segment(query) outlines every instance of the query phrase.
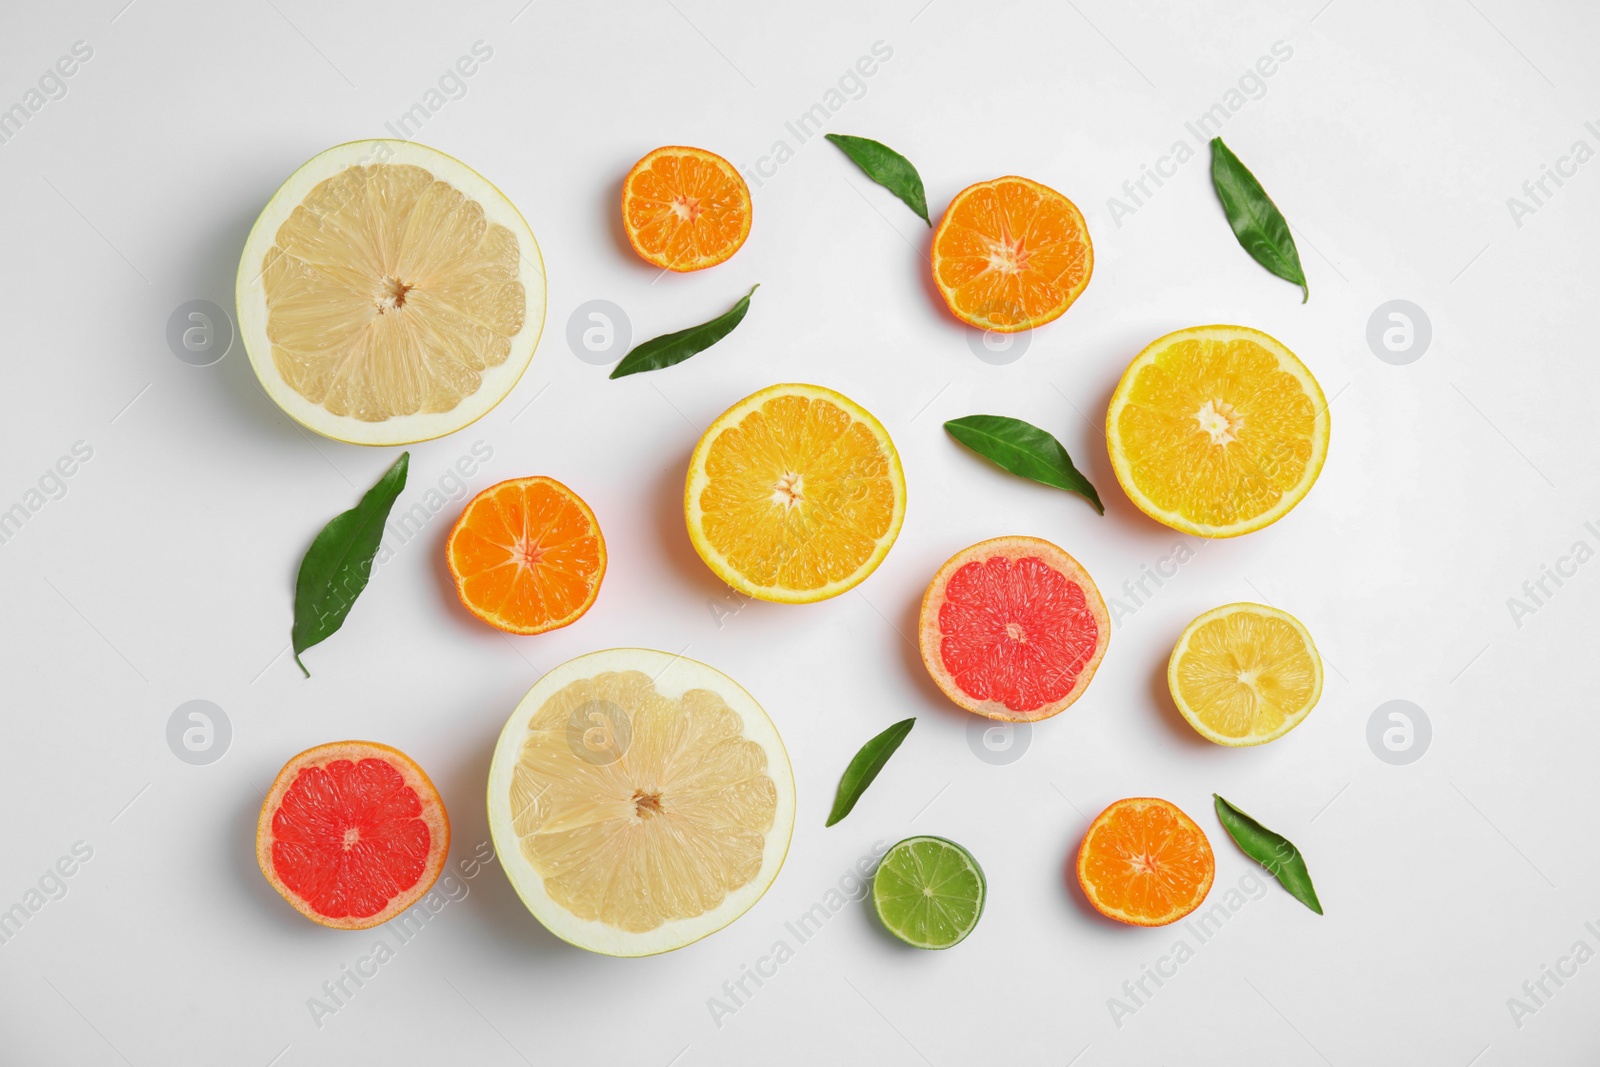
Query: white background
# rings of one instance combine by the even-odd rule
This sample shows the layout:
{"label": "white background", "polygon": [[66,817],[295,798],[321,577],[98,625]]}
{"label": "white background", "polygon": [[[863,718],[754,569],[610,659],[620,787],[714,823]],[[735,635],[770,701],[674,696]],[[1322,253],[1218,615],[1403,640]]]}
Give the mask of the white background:
{"label": "white background", "polygon": [[[19,1064],[616,1063],[1437,1064],[1590,1064],[1600,1043],[1600,963],[1590,961],[1518,1026],[1506,1002],[1600,921],[1593,638],[1600,563],[1588,562],[1517,626],[1506,602],[1600,523],[1592,330],[1599,163],[1592,161],[1516,225],[1505,202],[1600,120],[1593,63],[1600,12],[1571,2],[1020,3],[740,4],[728,0],[442,5],[97,0],[94,4],[9,6],[0,35],[0,106],[9,106],[80,39],[94,55],[0,152],[0,302],[6,381],[0,437],[0,509],[19,501],[78,440],[94,455],[0,552],[5,733],[0,752],[0,908],[10,907],[78,840],[94,855],[0,952],[0,1061]],[[575,626],[539,638],[503,638],[456,604],[441,557],[454,501],[377,573],[343,631],[308,654],[309,682],[287,656],[293,576],[306,543],[396,457],[300,433],[259,392],[241,348],[205,369],[180,363],[164,340],[169,313],[196,297],[229,306],[247,228],[280,181],[321,148],[384,131],[481,39],[494,54],[418,135],[496,181],[529,218],[548,264],[550,316],[530,371],[479,425],[413,449],[407,508],[480,440],[494,452],[469,487],[541,472],[577,488],[601,517],[611,562],[597,606]],[[526,913],[495,866],[318,1028],[306,1003],[376,941],[308,924],[257,873],[252,840],[261,793],[288,755],[325,740],[370,737],[409,751],[442,788],[462,858],[487,837],[482,788],[497,731],[542,669],[615,644],[682,650],[735,676],[768,707],[795,761],[800,814],[788,863],[766,899],[725,932],[667,957],[614,961],[560,945]],[[926,579],[956,549],[999,533],[1041,534],[1082,559],[1109,598],[1183,540],[1132,509],[1111,475],[1098,423],[1124,365],[1154,336],[1203,321],[1265,328],[1303,356],[1332,400],[1332,450],[1318,486],[1291,516],[1257,535],[1207,545],[1117,629],[1092,690],[1007,766],[981,761],[908,640]],[[695,557],[682,526],[681,485],[690,448],[711,418],[756,387],[795,379],[838,387],[884,420],[905,459],[910,510],[897,546],[860,590],[818,606],[738,605]],[[967,183],[1017,172],[1061,189],[1089,216],[1097,267],[1086,295],[1009,366],[980,362],[929,286],[924,225],[819,138],[801,144],[785,129],[880,40],[894,52],[828,128],[885,140],[916,162],[934,215]],[[1107,1002],[1183,935],[1120,927],[1091,913],[1065,868],[1090,817],[1115,798],[1160,794],[1195,815],[1217,848],[1217,894],[1253,870],[1208,811],[1217,790],[1302,847],[1328,913],[1318,919],[1272,883],[1119,1028]],[[1231,751],[1199,741],[1172,710],[1162,674],[1175,635],[1204,608],[1266,598],[1307,623],[1329,668],[1321,705],[1296,732],[1262,749]],[[989,873],[989,908],[972,938],[948,953],[917,953],[885,938],[866,904],[850,904],[719,1027],[707,1005],[878,842],[924,831],[964,842]],[[755,190],[754,234],[733,261],[698,275],[658,277],[621,240],[615,200],[626,168],[657,144],[699,144],[749,169],[782,138],[795,155]],[[1223,128],[1295,227],[1312,299],[1253,264],[1228,232],[1200,154],[1131,215],[1114,220],[1106,202],[1160,157],[1279,40],[1293,53]],[[613,382],[566,346],[567,316],[596,297],[625,307],[637,340],[709,318],[762,282],[740,330],[685,366]],[[1075,497],[1005,476],[955,446],[940,422],[980,411],[1020,416],[1057,434],[1106,498],[1104,518]],[[839,773],[862,740],[907,714],[918,727],[848,821],[822,829]],[[168,716],[189,699],[214,700],[232,720],[232,748],[208,767],[180,763],[164,739]],[[1425,708],[1434,742],[1420,762],[1391,767],[1368,750],[1367,718],[1391,698]],[[1408,367],[1380,363],[1365,341],[1368,316],[1396,297],[1426,309],[1433,345]]]}

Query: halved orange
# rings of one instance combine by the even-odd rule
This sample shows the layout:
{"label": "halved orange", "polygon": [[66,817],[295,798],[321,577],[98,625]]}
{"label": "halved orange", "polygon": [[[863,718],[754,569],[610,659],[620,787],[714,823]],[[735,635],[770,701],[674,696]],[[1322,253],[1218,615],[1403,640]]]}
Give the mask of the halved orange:
{"label": "halved orange", "polygon": [[320,925],[343,929],[366,929],[380,925],[411,907],[427,893],[441,873],[449,849],[450,826],[443,802],[427,775],[405,753],[386,745],[365,741],[341,741],[318,746],[294,756],[278,774],[262,806],[257,829],[257,861],[268,882],[297,910]]}
{"label": "halved orange", "polygon": [[633,249],[649,263],[677,272],[697,271],[723,262],[737,252],[749,235],[752,218],[752,203],[748,187],[736,168],[723,157],[702,149],[668,145],[651,151],[634,165],[623,182],[621,205],[624,226]]}
{"label": "halved orange", "polygon": [[717,418],[703,434],[691,458],[685,489],[686,526],[696,551],[718,577],[747,596],[775,602],[808,604],[842,594],[866,579],[885,558],[903,523],[907,493],[900,458],[886,430],[874,416],[844,395],[817,385],[780,383],[748,396]]}
{"label": "halved orange", "polygon": [[596,517],[585,502],[562,483],[544,476],[506,480],[482,491],[469,502],[452,529],[445,550],[461,603],[473,614],[501,630],[527,636],[566,626],[580,618],[594,603],[608,562],[605,545]]}
{"label": "halved orange", "polygon": [[1007,333],[1035,328],[1059,318],[1084,291],[1093,271],[1093,251],[1086,221],[1074,202],[1049,187],[1022,177],[1010,176],[968,186],[951,201],[934,235],[931,256],[934,282],[950,309],[960,320],[981,329]]}
{"label": "halved orange", "polygon": [[1127,798],[1111,804],[1093,822],[1084,836],[1077,858],[1077,878],[1091,904],[1105,916],[1131,925],[1160,926],[1176,922],[1195,910],[1204,901],[1214,881],[1215,859],[1207,838],[1198,825],[1173,803],[1159,798]]}
{"label": "halved orange", "polygon": [[1324,465],[1329,443],[1328,403],[1311,371],[1282,343],[1260,330],[1231,325],[1204,325],[1176,331],[1151,342],[1128,366],[1112,397],[1105,420],[1108,449],[1116,477],[1134,504],[1152,518],[1183,532],[1211,538],[1233,537],[1265,527],[1288,513],[1310,490]]}

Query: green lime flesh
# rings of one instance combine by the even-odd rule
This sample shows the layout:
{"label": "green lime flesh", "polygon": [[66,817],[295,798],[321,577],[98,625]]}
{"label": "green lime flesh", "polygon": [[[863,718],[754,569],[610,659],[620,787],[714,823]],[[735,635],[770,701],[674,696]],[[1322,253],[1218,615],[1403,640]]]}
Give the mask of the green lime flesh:
{"label": "green lime flesh", "polygon": [[883,857],[873,881],[873,900],[878,915],[887,930],[904,943],[921,949],[947,949],[970,935],[982,914],[987,886],[981,867],[967,850],[948,840],[928,835],[905,839],[892,847]]}

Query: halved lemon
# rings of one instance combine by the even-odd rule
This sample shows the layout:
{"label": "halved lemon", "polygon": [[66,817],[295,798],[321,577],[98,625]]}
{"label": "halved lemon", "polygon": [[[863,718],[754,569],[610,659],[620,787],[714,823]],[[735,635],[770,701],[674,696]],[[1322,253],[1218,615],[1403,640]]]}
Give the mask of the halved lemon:
{"label": "halved lemon", "polygon": [[1294,616],[1273,607],[1252,603],[1236,603],[1215,608],[1195,618],[1183,631],[1168,662],[1168,685],[1180,713],[1199,734],[1216,743],[1229,746],[1259,745],[1281,737],[1304,720],[1320,698],[1323,681],[1322,662],[1308,631]]}
{"label": "halved lemon", "polygon": [[406,140],[367,140],[335,146],[297,169],[272,197],[247,238],[235,287],[240,334],[263,389],[291,418],[322,435],[352,443],[390,446],[427,440],[455,431],[483,416],[511,391],[528,365],[543,326],[546,282],[538,244],[520,213],[501,192],[471,168],[446,154]]}
{"label": "halved lemon", "polygon": [[881,423],[857,403],[828,388],[802,384],[779,384],[750,395],[719,416],[703,434],[691,458],[685,492],[686,524],[696,551],[717,576],[747,596],[775,602],[809,603],[837,596],[862,582],[885,558],[903,523],[907,493],[899,455]]}
{"label": "halved lemon", "polygon": [[1322,469],[1329,442],[1328,405],[1312,373],[1289,349],[1264,332],[1240,326],[1208,325],[1177,331],[1153,341],[1130,363],[1112,397],[1105,426],[1114,473],[1133,503],[1151,517],[1175,529],[1205,537],[1231,537],[1263,528],[1286,514],[1308,493]]}
{"label": "halved lemon", "polygon": [[489,824],[498,857],[525,906],[555,935],[579,947],[614,956],[645,956],[680,948],[720,930],[753,906],[771,885],[785,858],[793,830],[796,793],[789,759],[775,726],[752,696],[726,675],[700,662],[646,649],[611,649],[576,658],[550,671],[536,683],[510,717],[495,748],[488,783]]}

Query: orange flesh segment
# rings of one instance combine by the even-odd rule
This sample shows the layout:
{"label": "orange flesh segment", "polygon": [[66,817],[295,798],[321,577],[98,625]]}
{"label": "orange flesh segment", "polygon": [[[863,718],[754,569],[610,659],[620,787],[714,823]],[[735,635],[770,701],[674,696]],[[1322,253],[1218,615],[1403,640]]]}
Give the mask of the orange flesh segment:
{"label": "orange flesh segment", "polygon": [[391,764],[372,757],[358,761],[342,760],[301,769],[272,818],[272,862],[275,875],[317,913],[328,918],[367,917],[381,912],[391,899],[416,885],[426,867],[432,842],[417,793]]}
{"label": "orange flesh segment", "polygon": [[1061,315],[1085,288],[1092,266],[1092,253],[1084,218],[1069,200],[1044,186],[1021,178],[1005,178],[965,189],[949,207],[936,235],[933,253],[936,283],[955,314],[972,324],[995,329],[1021,329],[1043,324]]}
{"label": "orange flesh segment", "polygon": [[570,490],[549,478],[531,478],[502,483],[473,498],[458,523],[449,545],[450,563],[463,601],[480,616],[524,633],[553,628],[581,615],[592,601],[605,565],[604,546],[592,515]]}
{"label": "orange flesh segment", "polygon": [[975,700],[996,700],[1013,712],[1029,712],[1062,698],[1072,691],[1083,668],[1098,647],[1099,628],[1081,587],[1037,557],[994,556],[965,564],[949,578],[939,612],[940,654],[945,668],[962,691]]}

